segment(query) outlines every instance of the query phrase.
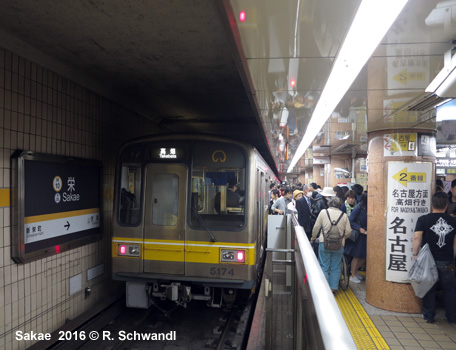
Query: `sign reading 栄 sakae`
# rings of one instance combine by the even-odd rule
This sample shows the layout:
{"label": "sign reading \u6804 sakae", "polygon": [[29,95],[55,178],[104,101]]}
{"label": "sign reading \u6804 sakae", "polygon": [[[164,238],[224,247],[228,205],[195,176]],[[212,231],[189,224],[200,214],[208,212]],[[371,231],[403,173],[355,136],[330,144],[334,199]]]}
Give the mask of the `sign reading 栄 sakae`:
{"label": "sign reading \u6804 sakae", "polygon": [[12,240],[14,244],[12,255],[15,261],[22,262],[57,253],[82,245],[99,238],[100,234],[101,210],[101,164],[96,161],[41,154],[33,154],[29,152],[22,152],[13,156],[13,180],[14,184],[12,194],[17,198],[13,203],[12,217],[13,225]]}

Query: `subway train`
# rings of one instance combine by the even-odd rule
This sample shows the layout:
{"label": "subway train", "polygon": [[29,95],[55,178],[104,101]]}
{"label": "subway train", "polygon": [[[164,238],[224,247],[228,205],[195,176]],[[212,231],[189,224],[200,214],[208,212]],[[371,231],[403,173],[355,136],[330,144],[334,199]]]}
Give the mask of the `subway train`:
{"label": "subway train", "polygon": [[176,134],[153,136],[131,141],[122,146],[117,160],[112,239],[112,275],[114,280],[126,281],[126,302],[128,307],[147,308],[161,300],[171,300],[184,307],[192,300],[202,300],[212,307],[218,307],[234,301],[236,294],[247,294],[254,289],[259,277],[265,253],[266,227],[269,183],[277,177],[254,147],[240,142],[213,136]]}

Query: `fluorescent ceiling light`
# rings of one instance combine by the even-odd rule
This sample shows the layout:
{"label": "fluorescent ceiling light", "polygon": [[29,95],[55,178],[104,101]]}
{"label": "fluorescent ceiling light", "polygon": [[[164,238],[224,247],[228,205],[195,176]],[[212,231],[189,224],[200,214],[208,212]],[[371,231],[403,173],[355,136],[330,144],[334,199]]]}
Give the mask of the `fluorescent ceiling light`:
{"label": "fluorescent ceiling light", "polygon": [[363,0],[361,4],[333,66],[333,68],[323,91],[314,111],[306,132],[292,160],[287,172],[291,172],[293,168],[305,152],[349,88],[359,73],[406,4],[409,0]]}
{"label": "fluorescent ceiling light", "polygon": [[336,171],[347,173],[351,173],[347,170],[342,168],[334,168],[335,172]]}
{"label": "fluorescent ceiling light", "polygon": [[446,99],[446,103],[439,106],[437,106],[436,115],[436,122],[441,122],[445,120],[456,120],[456,100],[450,100],[451,102],[447,101]]}
{"label": "fluorescent ceiling light", "polygon": [[437,89],[442,85],[452,72],[455,67],[452,61],[451,50],[448,50],[444,55],[444,65],[443,69],[439,72],[433,80],[427,87],[425,90],[427,92],[436,92]]}
{"label": "fluorescent ceiling light", "polygon": [[448,50],[444,55],[444,67],[427,87],[425,91],[434,93],[438,96],[444,98],[456,98],[456,58],[452,54],[452,50]]}

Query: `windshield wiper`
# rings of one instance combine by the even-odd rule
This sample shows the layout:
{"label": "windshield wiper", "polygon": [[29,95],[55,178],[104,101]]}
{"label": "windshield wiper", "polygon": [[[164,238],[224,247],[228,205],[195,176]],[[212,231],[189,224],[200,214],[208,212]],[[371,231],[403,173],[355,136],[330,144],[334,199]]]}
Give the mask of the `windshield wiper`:
{"label": "windshield wiper", "polygon": [[205,228],[209,235],[211,240],[211,242],[217,242],[217,240],[210,229],[209,228],[204,220],[198,212],[196,208],[192,206],[194,213],[199,220],[202,226]]}

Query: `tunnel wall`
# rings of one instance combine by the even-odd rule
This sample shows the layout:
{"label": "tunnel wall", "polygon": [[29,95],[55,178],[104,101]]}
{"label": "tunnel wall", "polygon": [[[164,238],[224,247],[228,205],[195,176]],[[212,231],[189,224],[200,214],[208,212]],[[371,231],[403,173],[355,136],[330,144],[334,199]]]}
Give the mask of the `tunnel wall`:
{"label": "tunnel wall", "polygon": [[[16,341],[16,331],[52,332],[60,327],[68,320],[74,319],[116,291],[122,290],[125,286],[111,282],[110,264],[111,250],[110,239],[113,199],[114,174],[116,151],[125,140],[143,135],[157,132],[157,126],[149,120],[82,86],[54,72],[0,47],[0,349],[25,349],[34,341]],[[10,157],[16,149],[52,154],[101,160],[103,167],[103,236],[101,240],[75,249],[25,264],[16,264],[11,258],[11,233],[9,200],[10,180]],[[70,278],[79,274],[82,278],[82,289],[70,296]],[[87,270],[96,267],[104,273],[87,282]],[[85,299],[84,288],[91,286],[91,295]]]}

